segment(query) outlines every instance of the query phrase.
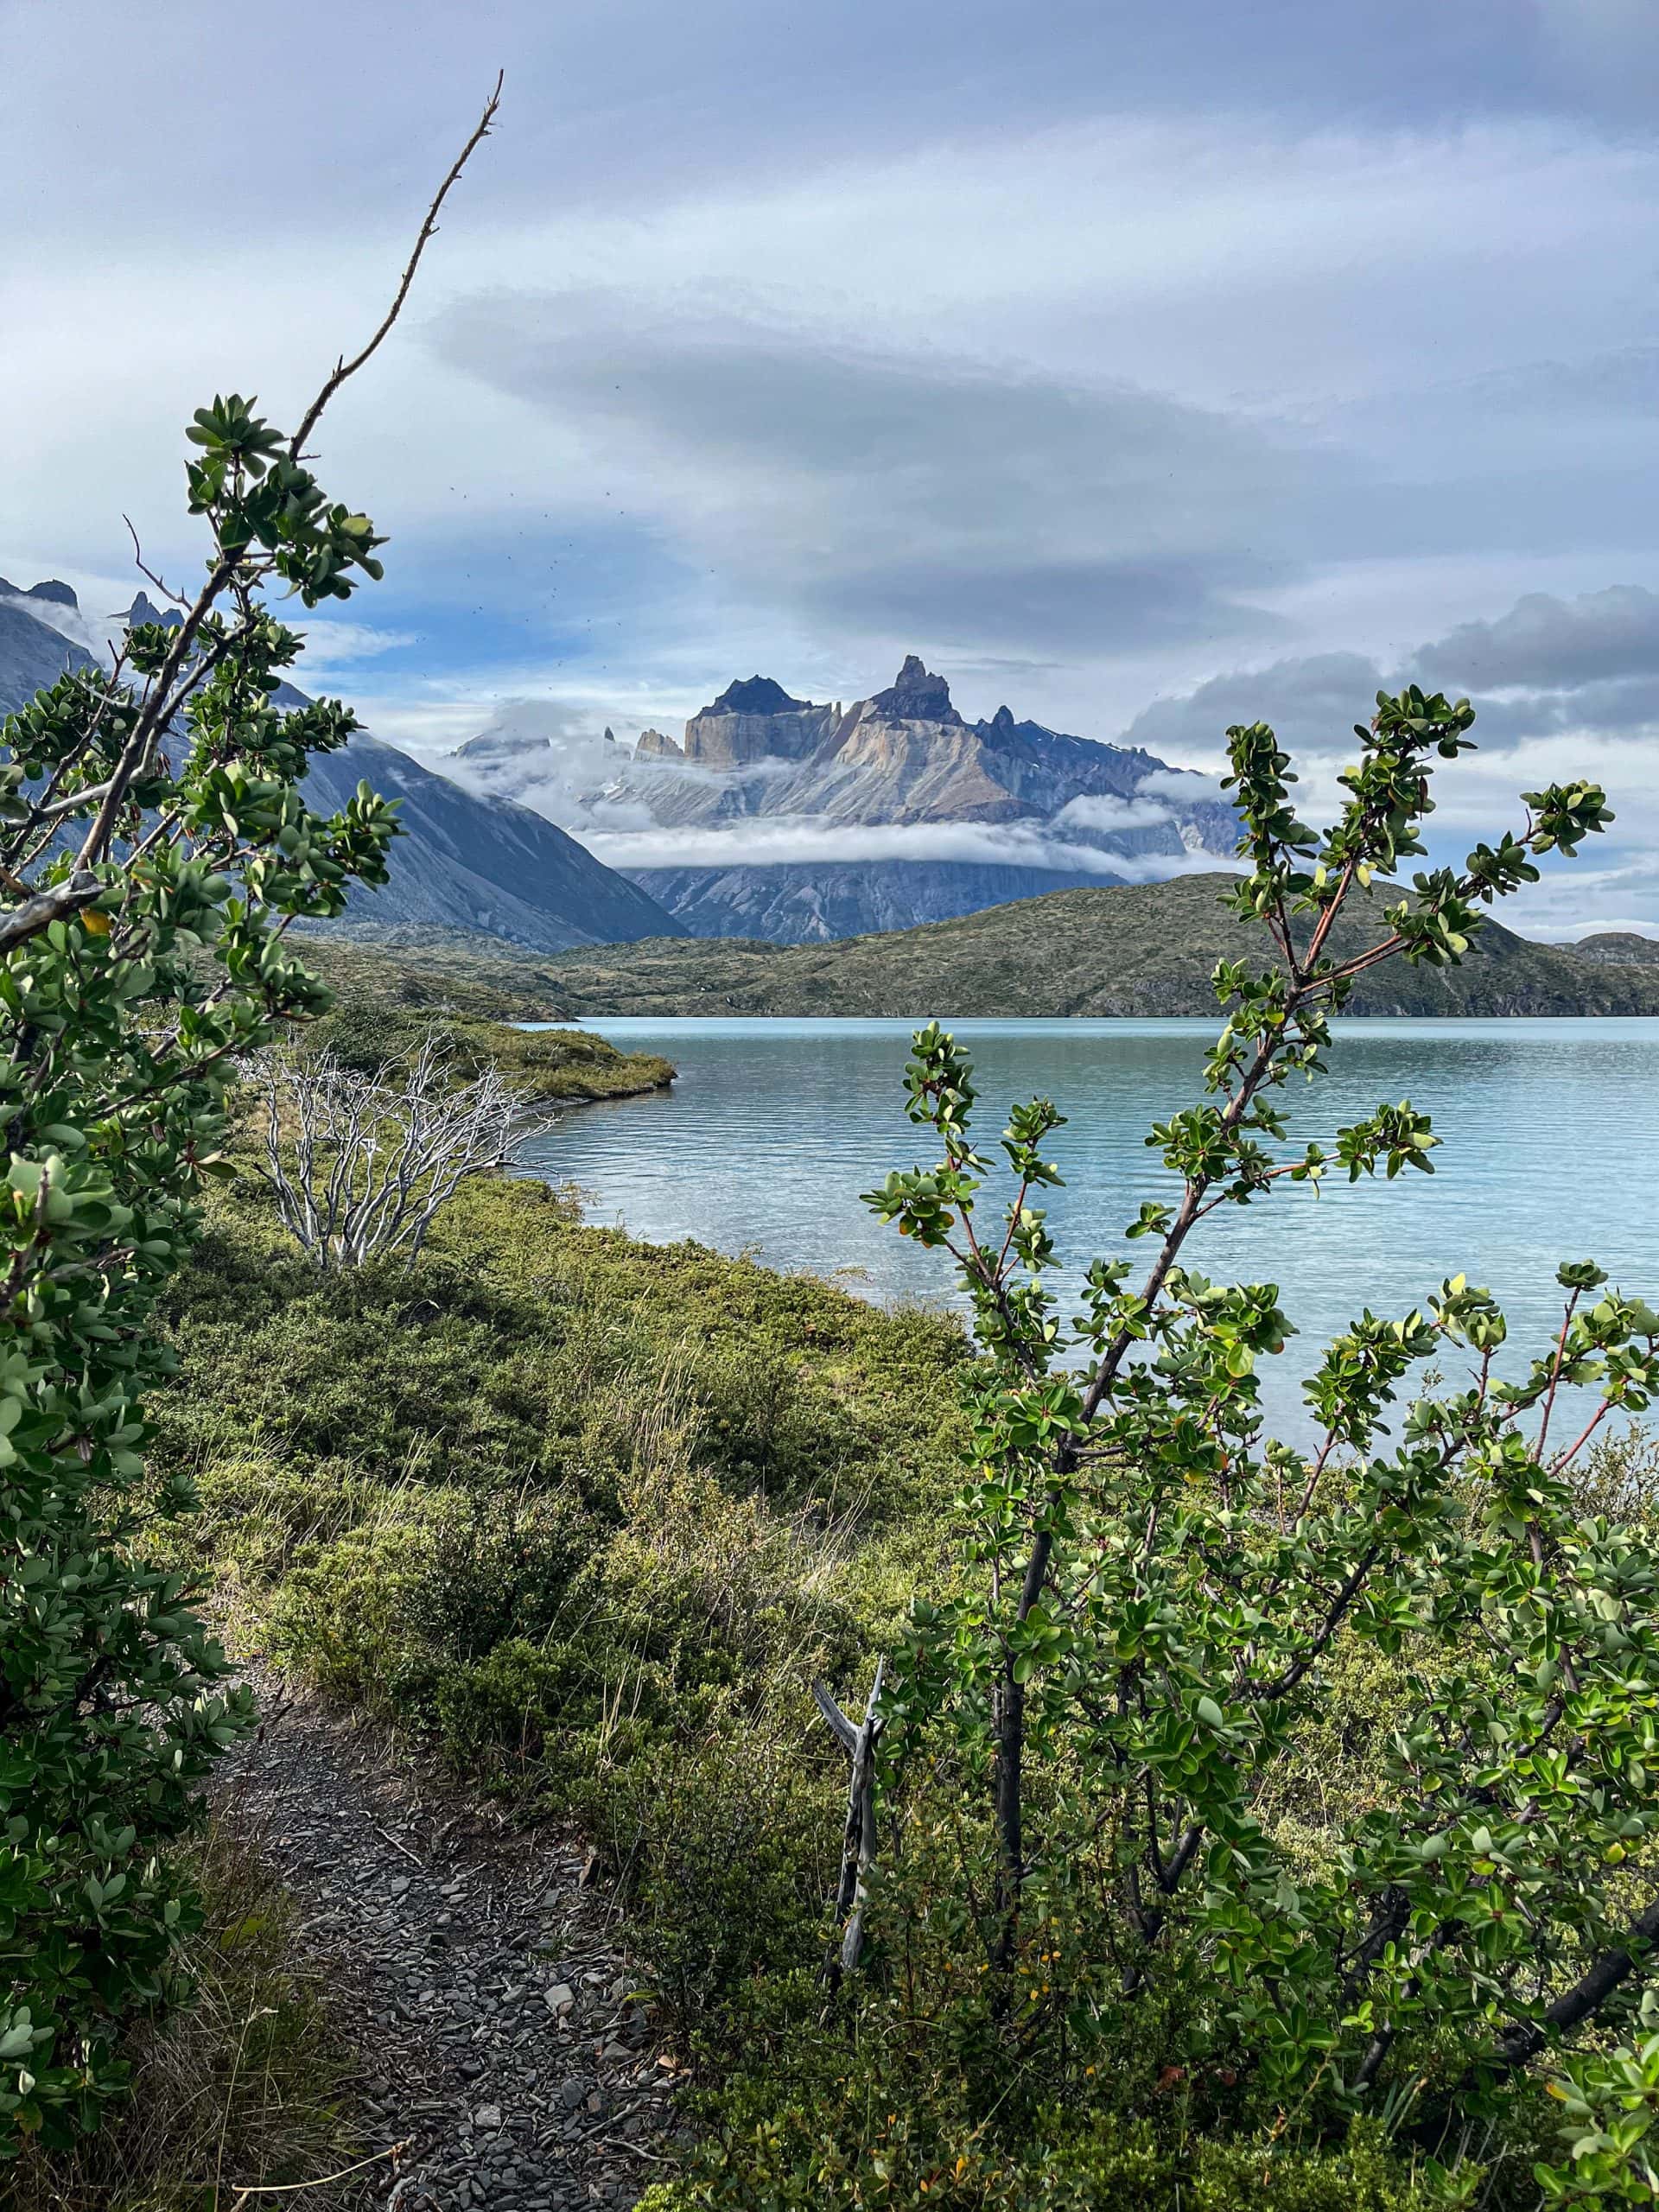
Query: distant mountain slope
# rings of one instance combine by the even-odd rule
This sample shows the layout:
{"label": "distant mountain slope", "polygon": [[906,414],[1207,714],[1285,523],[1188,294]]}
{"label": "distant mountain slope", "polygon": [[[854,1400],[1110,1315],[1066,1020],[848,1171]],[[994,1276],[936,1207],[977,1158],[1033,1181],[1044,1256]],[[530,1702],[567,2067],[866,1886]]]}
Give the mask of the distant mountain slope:
{"label": "distant mountain slope", "polygon": [[543,816],[507,800],[479,798],[366,734],[355,738],[343,753],[314,758],[306,788],[312,804],[340,808],[365,778],[384,796],[403,800],[400,816],[405,833],[392,849],[391,880],[383,888],[359,888],[343,922],[330,926],[348,933],[355,925],[420,925],[474,930],[541,950],[682,935],[683,927],[629,879],[609,868]]}
{"label": "distant mountain slope", "polygon": [[[13,712],[41,689],[50,685],[67,668],[92,666],[92,655],[51,625],[45,616],[44,607],[53,595],[37,588],[25,594],[0,578],[0,715]],[[28,603],[32,601],[42,609],[39,613]]]}
{"label": "distant mountain slope", "polygon": [[1659,963],[1659,940],[1632,931],[1608,931],[1596,933],[1579,941],[1571,949],[1576,958],[1599,965],[1645,967]]}
{"label": "distant mountain slope", "polygon": [[1095,872],[1064,873],[1023,866],[952,861],[869,861],[625,870],[626,874],[697,938],[756,938],[789,944],[839,940],[874,931],[894,931],[1065,888],[1110,881]]}
{"label": "distant mountain slope", "polygon": [[[1230,858],[1237,832],[1232,811],[1208,779],[1173,769],[1150,753],[1052,731],[1001,706],[990,719],[969,724],[953,704],[947,681],[910,655],[892,684],[848,707],[800,699],[763,675],[736,683],[685,721],[683,742],[648,729],[632,749],[575,740],[582,771],[554,772],[560,741],[493,728],[457,751],[458,772],[486,788],[526,796],[630,874],[697,934],[746,933],[783,942],[849,936],[942,918],[1012,897],[1177,870],[1193,850]],[[804,858],[771,861],[747,833],[757,822],[791,834],[781,842]],[[647,864],[633,865],[641,822],[664,832]],[[965,861],[959,834],[946,860],[931,830],[972,830]],[[898,828],[905,837],[867,842],[858,833]],[[1120,874],[1113,858],[1136,861]]]}
{"label": "distant mountain slope", "polygon": [[[315,925],[341,933],[397,925],[420,925],[476,931],[541,951],[683,934],[682,927],[636,885],[605,865],[543,816],[505,799],[480,798],[365,733],[340,753],[314,759],[306,791],[313,804],[333,811],[366,779],[387,797],[401,799],[404,834],[393,847],[388,885],[354,891],[347,914],[337,924]],[[91,656],[22,602],[28,598],[73,607],[75,595],[64,585],[0,597],[0,715],[15,711],[67,667],[91,665]]]}
{"label": "distant mountain slope", "polygon": [[[1208,977],[1218,957],[1267,958],[1264,936],[1232,918],[1220,903],[1231,879],[1204,874],[1142,886],[1067,891],[909,931],[820,945],[648,944],[539,963],[536,975],[551,1010],[566,1019],[639,1014],[956,1017],[1211,1015],[1217,1009]],[[1529,942],[1489,921],[1461,968],[1437,972],[1391,961],[1363,979],[1350,1009],[1371,1015],[1659,1014],[1659,969],[1599,965],[1562,948]],[[1371,934],[1351,922],[1337,942],[1357,950]]]}

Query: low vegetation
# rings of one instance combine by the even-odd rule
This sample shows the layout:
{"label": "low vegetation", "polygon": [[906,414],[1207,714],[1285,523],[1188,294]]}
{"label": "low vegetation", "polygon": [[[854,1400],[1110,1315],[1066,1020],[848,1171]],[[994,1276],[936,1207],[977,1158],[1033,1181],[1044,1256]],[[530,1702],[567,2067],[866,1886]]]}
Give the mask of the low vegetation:
{"label": "low vegetation", "polygon": [[99,2131],[54,2151],[31,2146],[6,2173],[4,2199],[11,2212],[228,2212],[247,2188],[296,2194],[247,2198],[247,2203],[295,2202],[315,2212],[336,2212],[353,2197],[327,2183],[353,2166],[367,2149],[354,2122],[354,2056],[339,2041],[327,2005],[328,1963],[317,1958],[251,1839],[232,1820],[216,1822],[183,1849],[180,1871],[200,1898],[202,1923],[181,1944],[178,1961],[192,2001],[136,2028],[128,2037],[129,2090]]}
{"label": "low vegetation", "polygon": [[174,1561],[214,1574],[229,1620],[314,1681],[420,1728],[450,1765],[533,1809],[581,1820],[627,1878],[645,1955],[686,2024],[766,1966],[815,1961],[839,1837],[840,1756],[812,1705],[812,1675],[855,1682],[899,1632],[916,1588],[940,1589],[966,1339],[954,1320],[925,1312],[883,1313],[829,1287],[688,1246],[659,1250],[579,1223],[560,1195],[534,1181],[473,1184],[440,1215],[419,1260],[321,1275],[292,1249],[251,1176],[219,1197],[208,1231],[168,1310],[180,1376],[152,1404],[156,1479],[189,1481],[202,1503]]}
{"label": "low vegetation", "polygon": [[[543,1018],[578,1021],[616,1015],[687,1016],[743,1014],[933,1018],[1208,1016],[1216,1005],[1211,981],[1217,961],[1253,957],[1251,930],[1228,905],[1238,879],[1217,873],[1141,886],[1063,891],[893,934],[797,946],[722,940],[657,940],[546,957],[460,938],[435,941],[430,953],[451,988],[490,988]],[[1458,967],[1430,972],[1384,964],[1359,977],[1346,1010],[1366,1015],[1481,1016],[1654,1014],[1659,1011],[1659,968],[1634,959],[1610,960],[1599,944],[1582,959],[1570,947],[1540,944],[1490,922]],[[1359,897],[1341,926],[1335,950],[1353,952],[1368,941],[1396,887],[1378,884],[1375,900]]]}
{"label": "low vegetation", "polygon": [[635,1097],[643,1090],[664,1090],[675,1077],[675,1067],[658,1053],[628,1053],[581,1028],[523,1028],[517,1024],[539,1020],[544,1001],[536,988],[507,991],[470,974],[467,960],[453,963],[456,987],[434,996],[434,970],[405,966],[397,955],[344,957],[333,948],[319,966],[334,987],[335,1009],[302,1031],[308,1051],[327,1051],[357,1074],[373,1075],[395,1059],[410,1059],[424,1046],[438,1047],[464,1078],[495,1067],[528,1106],[580,1106],[594,1100]]}

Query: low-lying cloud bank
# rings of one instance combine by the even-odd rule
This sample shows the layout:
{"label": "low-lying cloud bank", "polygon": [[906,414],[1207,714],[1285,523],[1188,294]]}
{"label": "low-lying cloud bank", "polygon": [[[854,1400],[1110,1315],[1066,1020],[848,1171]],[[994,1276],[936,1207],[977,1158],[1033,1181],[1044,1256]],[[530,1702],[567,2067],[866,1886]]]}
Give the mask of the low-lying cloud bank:
{"label": "low-lying cloud bank", "polygon": [[1181,874],[1213,872],[1228,865],[1212,854],[1119,855],[1064,836],[1056,825],[1040,823],[868,825],[834,825],[809,817],[779,817],[744,822],[741,826],[612,831],[576,825],[571,832],[597,856],[615,869],[756,867],[886,861],[956,861],[1092,874],[1116,882],[1156,880]]}
{"label": "low-lying cloud bank", "polygon": [[1496,620],[1465,623],[1389,666],[1367,655],[1344,652],[1294,657],[1213,677],[1186,693],[1154,702],[1133,720],[1118,741],[1166,754],[1213,760],[1229,725],[1261,720],[1272,724],[1289,752],[1306,760],[1352,757],[1354,722],[1364,719],[1377,690],[1416,682],[1427,690],[1471,696],[1478,711],[1478,740],[1485,751],[1513,747],[1534,737],[1659,725],[1659,594],[1636,585],[1619,585],[1569,600],[1532,593]]}

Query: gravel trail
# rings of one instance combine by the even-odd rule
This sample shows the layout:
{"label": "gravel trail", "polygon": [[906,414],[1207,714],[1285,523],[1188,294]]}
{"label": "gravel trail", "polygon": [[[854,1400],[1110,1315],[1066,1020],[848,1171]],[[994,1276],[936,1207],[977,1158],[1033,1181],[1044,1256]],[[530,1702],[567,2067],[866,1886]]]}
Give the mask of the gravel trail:
{"label": "gravel trail", "polygon": [[588,1880],[586,1855],[556,1836],[514,1830],[491,1809],[441,1789],[374,1726],[334,1712],[256,1667],[251,1672],[265,1715],[257,1735],[228,1760],[213,1792],[219,1815],[245,1833],[295,1897],[300,1936],[329,1976],[342,2029],[358,2055],[371,2151],[403,2142],[399,2158],[365,2171],[356,2202],[410,2212],[565,2212],[595,2205],[630,2207],[650,2182],[671,2171],[673,2078],[645,2008],[626,2001],[633,1986],[608,1901]]}

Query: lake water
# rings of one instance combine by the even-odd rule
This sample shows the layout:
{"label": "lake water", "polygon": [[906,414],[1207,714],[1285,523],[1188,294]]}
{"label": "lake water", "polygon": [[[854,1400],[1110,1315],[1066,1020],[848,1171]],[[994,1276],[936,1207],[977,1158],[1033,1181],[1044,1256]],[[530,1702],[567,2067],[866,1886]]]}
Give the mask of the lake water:
{"label": "lake water", "polygon": [[[1519,1367],[1559,1321],[1558,1261],[1594,1257],[1624,1289],[1659,1299],[1659,1020],[1353,1021],[1339,1027],[1327,1077],[1284,1091],[1297,1140],[1325,1136],[1385,1102],[1410,1097],[1442,1137],[1434,1177],[1329,1184],[1317,1202],[1300,1185],[1211,1217],[1187,1242],[1185,1262],[1216,1280],[1274,1281],[1300,1335],[1274,1367],[1268,1401],[1278,1420],[1300,1430],[1296,1383],[1331,1335],[1362,1309],[1402,1314],[1454,1271],[1491,1288],[1507,1309]],[[857,1196],[895,1168],[931,1161],[928,1137],[906,1121],[899,1080],[912,1025],[908,1021],[639,1018],[587,1025],[623,1047],[661,1052],[681,1071],[671,1092],[573,1109],[526,1156],[531,1172],[579,1184],[588,1195],[588,1217],[657,1243],[690,1238],[787,1270],[810,1269],[870,1297],[957,1302],[947,1256],[918,1249],[874,1220]],[[1095,1254],[1138,1253],[1121,1235],[1143,1198],[1169,1198],[1176,1186],[1143,1141],[1150,1123],[1198,1099],[1212,1022],[1188,1020],[965,1020],[948,1025],[973,1051],[989,1150],[1014,1097],[1049,1095],[1070,1117],[1050,1149],[1067,1182],[1047,1200],[1066,1275],[1075,1280]]]}

